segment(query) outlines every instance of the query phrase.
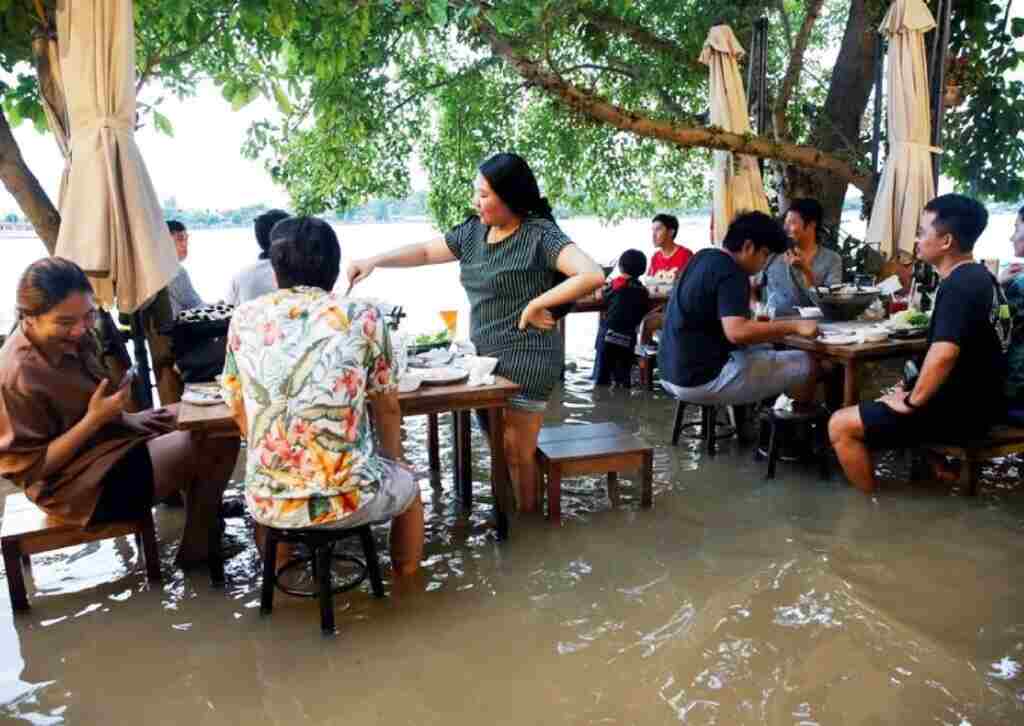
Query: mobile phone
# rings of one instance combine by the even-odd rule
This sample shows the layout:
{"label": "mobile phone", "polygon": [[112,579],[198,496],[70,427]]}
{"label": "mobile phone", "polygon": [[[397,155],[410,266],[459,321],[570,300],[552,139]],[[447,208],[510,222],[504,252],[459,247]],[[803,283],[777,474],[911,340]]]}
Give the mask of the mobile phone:
{"label": "mobile phone", "polygon": [[132,386],[139,373],[138,365],[134,364],[127,370],[122,379],[119,388],[124,388]]}

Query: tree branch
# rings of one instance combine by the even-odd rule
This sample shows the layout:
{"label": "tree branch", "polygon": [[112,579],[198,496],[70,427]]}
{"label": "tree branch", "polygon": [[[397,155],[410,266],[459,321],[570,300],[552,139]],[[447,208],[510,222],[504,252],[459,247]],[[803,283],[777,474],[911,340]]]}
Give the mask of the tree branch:
{"label": "tree branch", "polygon": [[788,127],[786,123],[785,111],[790,102],[793,93],[798,84],[810,38],[811,33],[815,24],[821,13],[824,0],[807,0],[805,16],[795,42],[791,48],[789,63],[780,91],[776,98],[773,110],[773,124],[775,136],[778,140],[788,138]]}
{"label": "tree branch", "polygon": [[672,41],[661,37],[640,25],[611,14],[580,9],[580,14],[596,27],[604,31],[629,37],[639,45],[648,49],[658,52],[671,58],[681,65],[694,70],[703,71],[703,66],[680,46]]}
{"label": "tree branch", "polygon": [[504,59],[528,82],[561,101],[573,111],[592,121],[611,126],[638,136],[669,142],[681,148],[700,147],[730,151],[763,158],[774,159],[827,172],[856,186],[867,193],[872,189],[872,178],[856,170],[850,163],[812,147],[780,142],[761,137],[731,133],[715,127],[681,127],[674,123],[659,121],[644,117],[617,106],[597,95],[577,87],[518,53],[509,42],[486,20],[481,19],[476,29],[487,42],[495,55]]}
{"label": "tree branch", "polygon": [[1,107],[0,110],[0,179],[7,190],[15,199],[19,207],[23,211],[50,254],[54,253],[61,220],[59,213],[35,176],[27,166]]}

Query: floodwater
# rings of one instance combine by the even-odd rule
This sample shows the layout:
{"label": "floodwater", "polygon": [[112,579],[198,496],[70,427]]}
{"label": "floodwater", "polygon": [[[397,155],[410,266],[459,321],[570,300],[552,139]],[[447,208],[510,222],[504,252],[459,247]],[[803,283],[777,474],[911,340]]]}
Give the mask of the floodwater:
{"label": "floodwater", "polygon": [[[614,421],[655,445],[654,509],[642,510],[634,479],[623,476],[621,506],[612,508],[599,477],[566,480],[560,529],[531,514],[513,517],[511,540],[497,544],[491,532],[488,448],[474,432],[474,506],[464,513],[453,493],[450,427],[442,423],[443,475],[438,487],[426,475],[425,420],[412,418],[405,423],[405,451],[418,470],[427,514],[426,558],[420,576],[399,585],[387,580],[388,597],[377,601],[364,589],[337,596],[337,637],[321,637],[316,602],[277,595],[272,616],[259,616],[259,563],[246,520],[227,520],[227,584],[213,589],[204,570],[182,573],[170,564],[181,527],[181,510],[156,508],[165,580],[161,586],[147,585],[133,540],[110,540],[33,557],[29,614],[12,616],[6,589],[0,594],[0,721],[39,724],[483,724],[1024,724],[1024,536],[1024,497],[1019,460],[1007,459],[985,468],[980,496],[970,499],[944,485],[909,482],[900,457],[882,459],[883,487],[870,498],[849,489],[838,472],[823,482],[812,465],[780,463],[777,480],[767,482],[749,447],[726,441],[711,460],[691,441],[669,446],[673,403],[660,391],[595,389],[588,380],[595,316],[570,318],[571,370],[547,411],[549,423]],[[399,290],[394,282],[431,279],[431,305],[440,307],[461,294],[451,266],[420,279],[415,272],[389,272],[373,295],[401,294],[411,307],[428,288]],[[421,303],[407,325],[436,325]],[[386,560],[385,527],[377,531]]]}

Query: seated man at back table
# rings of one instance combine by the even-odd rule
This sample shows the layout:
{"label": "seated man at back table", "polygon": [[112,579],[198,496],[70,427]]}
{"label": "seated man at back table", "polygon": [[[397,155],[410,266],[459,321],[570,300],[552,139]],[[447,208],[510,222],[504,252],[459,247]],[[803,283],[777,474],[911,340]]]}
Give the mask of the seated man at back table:
{"label": "seated man at back table", "polygon": [[787,392],[797,401],[809,403],[813,399],[817,368],[812,356],[802,351],[777,351],[759,344],[775,342],[790,334],[813,338],[818,332],[817,322],[806,320],[754,321],[750,319],[750,276],[760,273],[771,254],[783,251],[787,243],[786,236],[778,223],[763,212],[747,212],[739,215],[729,227],[721,248],[710,248],[697,252],[678,282],[667,305],[658,358],[663,387],[674,396],[689,403],[713,405],[733,405],[753,403]]}
{"label": "seated man at back table", "polygon": [[915,381],[908,381],[880,399],[841,409],[832,416],[829,427],[831,440],[848,480],[864,492],[874,491],[876,482],[870,448],[902,448],[925,442],[957,442],[982,435],[1006,413],[1003,392],[1006,374],[1006,351],[1013,326],[1006,300],[989,270],[972,259],[973,247],[987,225],[988,212],[976,200],[950,193],[931,200],[922,212],[917,244],[918,257],[934,267],[941,278],[928,333],[929,346]]}
{"label": "seated man at back table", "polygon": [[[331,293],[338,277],[341,254],[336,234],[325,221],[307,216],[279,221],[272,230],[269,258],[281,290],[239,305],[232,319],[222,385],[224,397],[248,443],[245,478],[245,503],[257,524],[256,541],[262,550],[266,526],[283,529],[344,528],[391,520],[391,561],[396,575],[414,574],[423,553],[423,512],[417,481],[402,462],[401,417],[397,389],[397,370],[384,318],[377,305]],[[279,550],[279,566],[288,554]]]}
{"label": "seated man at back table", "polygon": [[794,199],[785,215],[784,226],[786,233],[793,242],[791,247],[771,262],[763,273],[760,285],[767,288],[766,304],[779,316],[797,314],[796,307],[813,307],[814,303],[807,293],[807,288],[842,284],[842,259],[837,252],[819,245],[818,236],[823,216],[822,206],[816,199]]}
{"label": "seated man at back table", "polygon": [[[686,247],[676,243],[679,226],[678,218],[673,215],[661,213],[655,216],[652,221],[652,241],[656,249],[651,259],[648,275],[653,276],[663,273],[672,273],[677,279],[693,257],[693,252]],[[660,305],[651,311],[644,320],[643,339],[650,340],[655,332],[661,329],[664,318],[664,306]]]}

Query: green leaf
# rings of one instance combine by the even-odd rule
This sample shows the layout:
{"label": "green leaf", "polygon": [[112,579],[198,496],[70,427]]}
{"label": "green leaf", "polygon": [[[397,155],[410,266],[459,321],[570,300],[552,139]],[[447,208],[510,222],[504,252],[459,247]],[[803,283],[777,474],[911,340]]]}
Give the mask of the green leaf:
{"label": "green leaf", "polygon": [[313,496],[308,501],[308,515],[310,520],[313,521],[318,517],[331,511],[331,506],[328,497],[320,496]]}
{"label": "green leaf", "polygon": [[174,132],[173,127],[168,117],[154,109],[152,112],[155,128],[161,133],[173,138]]}
{"label": "green leaf", "polygon": [[1017,38],[1024,36],[1024,18],[1019,17],[1011,19],[1010,30],[1012,37]]}
{"label": "green leaf", "polygon": [[233,111],[239,111],[253,101],[257,94],[254,88],[243,86],[237,89],[231,100],[231,106]]}
{"label": "green leaf", "polygon": [[282,113],[289,114],[293,113],[293,107],[287,95],[279,83],[275,81],[272,86],[274,97],[277,104]]}
{"label": "green leaf", "polygon": [[432,21],[437,25],[445,25],[447,22],[448,5],[447,0],[428,0],[428,13]]}
{"label": "green leaf", "polygon": [[275,420],[285,414],[287,407],[287,401],[278,401],[262,409],[254,418],[249,437],[251,441],[258,442],[262,440]]}
{"label": "green leaf", "polygon": [[323,350],[330,341],[330,338],[323,338],[313,345],[301,358],[289,377],[284,387],[284,391],[288,397],[295,397],[305,386],[308,379],[316,365],[320,362]]}

